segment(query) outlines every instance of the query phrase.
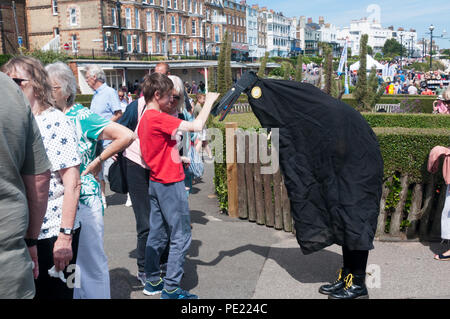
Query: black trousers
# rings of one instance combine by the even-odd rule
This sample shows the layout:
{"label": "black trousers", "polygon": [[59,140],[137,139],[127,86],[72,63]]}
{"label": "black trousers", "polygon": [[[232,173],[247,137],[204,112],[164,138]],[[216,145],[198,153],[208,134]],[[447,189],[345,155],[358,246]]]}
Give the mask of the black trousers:
{"label": "black trousers", "polygon": [[[74,283],[75,267],[78,249],[79,236],[81,227],[74,231],[72,241],[72,249],[73,257],[68,266],[63,272],[67,282],[65,283],[59,278],[50,277],[47,271],[54,266],[53,253],[54,245],[57,239],[57,236],[47,239],[38,240],[37,249],[38,253],[39,275],[37,279],[35,280],[36,292],[34,299],[73,299],[73,288],[72,284]],[[72,272],[66,272],[70,266]]]}
{"label": "black trousers", "polygon": [[144,272],[146,243],[149,232],[150,199],[148,192],[149,182],[149,171],[125,157],[124,157],[126,165],[127,180],[129,193],[131,200],[136,222],[137,240],[137,263],[139,272]]}
{"label": "black trousers", "polygon": [[350,273],[358,275],[364,275],[366,272],[367,263],[368,259],[368,250],[350,250],[344,246],[342,247],[343,255],[343,260],[344,264],[343,267],[349,270]]}
{"label": "black trousers", "polygon": [[[149,186],[149,177],[150,171],[146,169],[125,157],[124,157],[126,165],[127,180],[129,193],[132,204],[133,211],[135,215],[137,236],[137,264],[139,272],[145,272],[145,261],[146,245],[149,232],[150,205]],[[161,257],[161,263],[163,264],[167,263],[169,245],[167,247],[164,253]]]}

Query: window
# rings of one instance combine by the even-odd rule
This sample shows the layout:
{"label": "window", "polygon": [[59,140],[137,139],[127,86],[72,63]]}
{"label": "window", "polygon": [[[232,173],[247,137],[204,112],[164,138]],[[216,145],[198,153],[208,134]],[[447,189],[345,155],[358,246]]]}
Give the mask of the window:
{"label": "window", "polygon": [[191,14],[192,12],[192,0],[188,0],[188,10]]}
{"label": "window", "polygon": [[178,8],[177,0],[173,0],[173,8],[176,9]]}
{"label": "window", "polygon": [[207,26],[207,30],[206,28],[207,33],[206,37],[209,39],[211,39],[211,30],[210,26]]}
{"label": "window", "polygon": [[155,20],[156,30],[160,31],[159,30],[159,25],[158,20],[159,22],[159,16],[157,12],[155,12]]}
{"label": "window", "polygon": [[160,38],[158,35],[156,38],[156,53],[160,53]]}
{"label": "window", "polygon": [[118,49],[118,43],[117,34],[114,34],[114,51],[117,51]]}
{"label": "window", "polygon": [[193,36],[196,35],[196,22],[194,19],[192,22],[192,34]]}
{"label": "window", "polygon": [[198,13],[198,10],[197,1],[195,0],[193,2],[194,9],[194,13]]}
{"label": "window", "polygon": [[147,19],[146,23],[147,27],[147,31],[153,30],[152,29],[152,19],[151,12],[147,11],[149,12],[146,12],[146,19]]}
{"label": "window", "polygon": [[176,33],[176,27],[175,20],[175,16],[172,16],[171,19],[171,33]]}
{"label": "window", "polygon": [[161,16],[160,19],[160,31],[165,31],[165,25],[164,16]]}
{"label": "window", "polygon": [[182,34],[182,19],[180,16],[179,19],[178,23],[179,29],[179,33]]}
{"label": "window", "polygon": [[179,50],[182,55],[183,51],[182,53],[183,50],[183,41],[181,38],[179,41]]}
{"label": "window", "polygon": [[137,52],[141,53],[139,52],[141,52],[140,37],[138,35],[136,38],[136,44]]}
{"label": "window", "polygon": [[58,11],[57,0],[52,0],[52,9],[53,15],[57,15],[58,13]]}
{"label": "window", "polygon": [[147,38],[147,51],[148,53],[152,53],[153,51],[153,47],[152,38],[153,37],[149,36]]}
{"label": "window", "polygon": [[194,41],[193,44],[193,53],[196,54],[197,54],[197,41]]}
{"label": "window", "polygon": [[176,39],[173,39],[172,42],[172,54],[175,54],[177,51],[177,46]]}
{"label": "window", "polygon": [[117,24],[117,13],[116,8],[112,8],[111,13],[112,21],[112,25],[116,26]]}
{"label": "window", "polygon": [[77,25],[77,21],[76,8],[71,8],[70,11],[70,22],[71,26],[75,26]]}
{"label": "window", "polygon": [[218,26],[215,26],[214,31],[215,42],[219,42],[220,40],[220,34],[219,30],[220,31]]}
{"label": "window", "polygon": [[130,8],[126,8],[126,28],[131,28],[131,10]]}
{"label": "window", "polygon": [[137,8],[135,8],[135,28],[138,29],[140,28],[140,22],[139,9]]}
{"label": "window", "polygon": [[171,8],[171,0],[167,0],[167,8]]}
{"label": "window", "polygon": [[129,33],[129,35],[127,35],[127,50],[128,52],[132,52],[132,37]]}
{"label": "window", "polygon": [[73,53],[77,53],[78,51],[77,41],[77,37],[76,35],[72,35],[72,51]]}

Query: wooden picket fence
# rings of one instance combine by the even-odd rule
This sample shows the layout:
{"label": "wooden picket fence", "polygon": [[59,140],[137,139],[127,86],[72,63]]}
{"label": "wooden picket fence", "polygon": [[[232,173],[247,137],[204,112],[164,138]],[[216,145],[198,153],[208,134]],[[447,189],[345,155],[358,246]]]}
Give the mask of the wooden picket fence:
{"label": "wooden picket fence", "polygon": [[[237,141],[239,133],[237,123],[226,123],[226,150],[228,197],[228,212],[229,216],[243,219],[280,230],[295,233],[291,210],[283,175],[279,169],[273,174],[261,174],[262,163],[258,155],[253,154],[255,160],[250,161],[249,137],[258,132],[249,133],[245,134],[245,149],[239,149]],[[425,184],[419,184],[411,183],[407,175],[399,177],[402,188],[399,195],[399,200],[394,212],[386,212],[386,200],[389,194],[389,185],[394,177],[387,178],[383,185],[382,197],[380,203],[380,210],[376,235],[376,239],[391,241],[418,240],[416,239],[432,241],[440,240],[440,226],[441,214],[445,200],[445,185],[442,179],[432,176],[431,181]],[[404,209],[408,194],[408,190],[412,190],[410,213],[405,217]],[[245,163],[238,163],[237,155],[245,151]],[[386,231],[386,222],[389,218],[390,225]],[[401,226],[406,221],[408,226]]]}

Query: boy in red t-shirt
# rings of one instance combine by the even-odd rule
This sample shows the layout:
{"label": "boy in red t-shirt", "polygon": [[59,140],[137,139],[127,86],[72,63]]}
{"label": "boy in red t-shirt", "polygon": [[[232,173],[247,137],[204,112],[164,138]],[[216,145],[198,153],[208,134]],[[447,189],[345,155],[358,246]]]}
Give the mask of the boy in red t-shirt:
{"label": "boy in red t-shirt", "polygon": [[[214,102],[220,94],[214,93],[207,93],[205,105],[195,121],[189,122],[176,118],[168,114],[171,110],[170,104],[173,99],[172,93],[173,83],[168,77],[159,73],[154,73],[145,77],[143,85],[143,93],[147,105],[147,109],[141,119],[138,131],[142,156],[150,169],[150,177],[149,190],[151,211],[150,216],[150,228],[146,248],[146,262],[145,266],[147,281],[143,292],[147,295],[154,295],[162,292],[161,299],[197,299],[198,297],[180,288],[180,282],[184,272],[183,266],[191,241],[190,215],[184,182],[185,176],[175,137],[177,131],[201,131],[206,121]],[[160,276],[160,257],[170,239],[170,246],[166,275],[163,280]]]}

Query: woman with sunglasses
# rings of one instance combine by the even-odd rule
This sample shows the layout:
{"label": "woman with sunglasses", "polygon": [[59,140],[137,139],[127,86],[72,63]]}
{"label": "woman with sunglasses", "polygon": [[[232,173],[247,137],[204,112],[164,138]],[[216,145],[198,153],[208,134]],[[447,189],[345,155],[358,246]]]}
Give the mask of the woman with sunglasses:
{"label": "woman with sunglasses", "polygon": [[[37,243],[39,275],[35,281],[36,289],[35,299],[73,299],[73,289],[59,278],[57,272],[63,271],[65,279],[71,274],[75,267],[68,271],[66,267],[75,264],[77,254],[80,229],[80,223],[76,216],[77,209],[80,193],[80,175],[79,170],[80,160],[75,129],[70,121],[61,111],[56,108],[52,94],[52,87],[47,73],[39,60],[29,57],[20,56],[11,59],[3,67],[3,71],[13,79],[20,87],[28,99],[39,128],[47,154],[52,166],[48,203],[46,212]],[[56,278],[49,276],[50,269],[56,270]]]}
{"label": "woman with sunglasses", "polygon": [[[101,188],[95,177],[101,167],[101,163],[127,147],[135,138],[132,131],[123,126],[102,117],[79,104],[75,103],[77,88],[76,80],[70,68],[62,62],[58,62],[46,66],[51,81],[56,107],[64,113],[73,123],[77,130],[77,142],[81,155],[81,163],[80,167],[81,177],[81,194],[77,214],[82,225],[80,236],[78,254],[76,262],[80,275],[80,283],[74,288],[74,299],[110,299],[110,285],[108,264],[103,244],[104,225],[103,220],[103,207],[101,199]],[[96,146],[98,141],[107,139],[113,142],[96,157]]]}

